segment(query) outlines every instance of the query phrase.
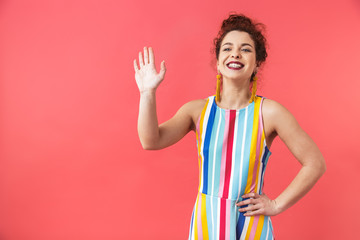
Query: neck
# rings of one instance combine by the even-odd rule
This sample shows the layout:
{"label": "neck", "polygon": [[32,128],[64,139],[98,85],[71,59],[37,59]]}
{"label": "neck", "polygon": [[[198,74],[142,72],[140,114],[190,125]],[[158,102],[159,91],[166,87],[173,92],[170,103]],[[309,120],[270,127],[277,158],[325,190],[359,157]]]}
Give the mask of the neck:
{"label": "neck", "polygon": [[243,81],[235,81],[227,79],[223,79],[223,87],[222,92],[220,96],[220,102],[218,102],[219,106],[222,107],[226,109],[239,109],[247,106],[251,97],[251,93],[249,90],[250,85],[250,81],[248,79]]}

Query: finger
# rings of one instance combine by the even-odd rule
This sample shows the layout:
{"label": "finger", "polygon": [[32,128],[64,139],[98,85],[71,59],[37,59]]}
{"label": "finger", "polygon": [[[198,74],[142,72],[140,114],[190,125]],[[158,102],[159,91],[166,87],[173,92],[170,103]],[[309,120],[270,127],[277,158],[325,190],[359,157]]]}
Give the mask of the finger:
{"label": "finger", "polygon": [[258,210],[245,213],[244,212],[244,216],[249,216],[262,215],[263,214],[263,210],[262,209],[258,209]]}
{"label": "finger", "polygon": [[251,205],[251,206],[240,208],[239,209],[240,212],[245,212],[249,211],[258,210],[259,209],[257,205]]}
{"label": "finger", "polygon": [[147,47],[144,47],[144,64],[148,64],[149,63],[149,59]]}
{"label": "finger", "polygon": [[139,52],[139,62],[140,68],[142,68],[144,64],[142,54],[142,52]]}
{"label": "finger", "polygon": [[251,204],[250,199],[248,199],[246,200],[241,201],[235,204],[238,206],[241,206],[250,204],[250,202]]}
{"label": "finger", "polygon": [[150,64],[154,64],[155,62],[155,60],[153,50],[150,46],[149,48],[149,62]]}
{"label": "finger", "polygon": [[161,63],[160,70],[160,74],[165,74],[166,70],[165,61],[162,61]]}
{"label": "finger", "polygon": [[139,69],[135,58],[134,61],[134,67],[136,73]]}
{"label": "finger", "polygon": [[236,204],[237,206],[241,206],[251,204],[256,204],[258,201],[256,199],[250,198],[251,199],[244,200],[237,203]]}
{"label": "finger", "polygon": [[256,193],[249,193],[245,194],[241,197],[244,198],[252,198],[250,197],[255,198],[260,197],[260,195]]}

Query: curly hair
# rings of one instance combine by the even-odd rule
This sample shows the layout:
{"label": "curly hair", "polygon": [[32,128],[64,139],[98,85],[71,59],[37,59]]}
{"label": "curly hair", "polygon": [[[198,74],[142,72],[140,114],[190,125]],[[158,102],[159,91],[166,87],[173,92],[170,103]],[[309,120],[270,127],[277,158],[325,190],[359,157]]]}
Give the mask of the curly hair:
{"label": "curly hair", "polygon": [[217,36],[213,41],[214,46],[214,50],[216,54],[216,59],[218,59],[220,50],[221,43],[226,34],[232,31],[236,30],[246,32],[250,35],[255,44],[256,60],[259,66],[266,60],[267,56],[266,45],[267,47],[267,42],[262,32],[265,31],[266,27],[264,24],[255,22],[242,14],[230,14],[228,18],[223,21],[221,28]]}

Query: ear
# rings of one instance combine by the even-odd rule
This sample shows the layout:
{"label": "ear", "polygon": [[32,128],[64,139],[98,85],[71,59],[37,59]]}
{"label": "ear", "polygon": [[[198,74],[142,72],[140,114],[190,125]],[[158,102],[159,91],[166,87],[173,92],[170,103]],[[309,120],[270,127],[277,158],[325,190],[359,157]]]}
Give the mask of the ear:
{"label": "ear", "polygon": [[258,73],[259,67],[260,69],[260,64],[257,62],[256,66],[254,70],[254,72]]}

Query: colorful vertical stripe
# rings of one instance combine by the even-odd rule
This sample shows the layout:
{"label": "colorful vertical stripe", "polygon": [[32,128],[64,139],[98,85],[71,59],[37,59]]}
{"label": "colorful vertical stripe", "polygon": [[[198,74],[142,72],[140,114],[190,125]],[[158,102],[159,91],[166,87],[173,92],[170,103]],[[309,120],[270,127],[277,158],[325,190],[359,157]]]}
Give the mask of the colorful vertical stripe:
{"label": "colorful vertical stripe", "polygon": [[235,204],[242,200],[241,196],[246,193],[254,192],[262,194],[264,174],[268,159],[271,154],[266,145],[264,130],[261,111],[263,98],[256,95],[255,101],[244,108],[237,110],[226,110],[218,107],[215,101],[215,96],[209,96],[196,126],[196,138],[198,149],[199,179],[199,191],[191,218],[189,240],[201,240],[210,239],[214,240],[261,239],[274,239],[273,231],[270,217],[262,215],[246,217],[240,212]]}

